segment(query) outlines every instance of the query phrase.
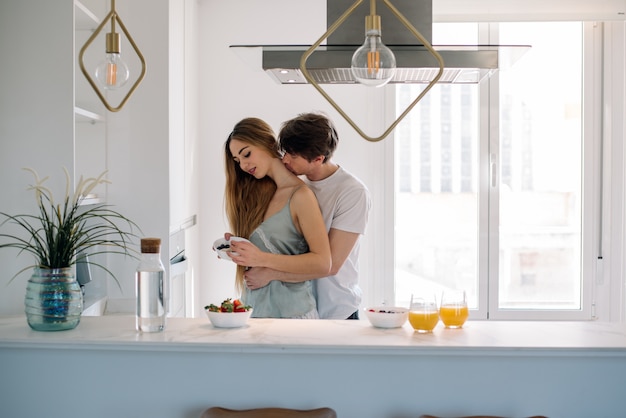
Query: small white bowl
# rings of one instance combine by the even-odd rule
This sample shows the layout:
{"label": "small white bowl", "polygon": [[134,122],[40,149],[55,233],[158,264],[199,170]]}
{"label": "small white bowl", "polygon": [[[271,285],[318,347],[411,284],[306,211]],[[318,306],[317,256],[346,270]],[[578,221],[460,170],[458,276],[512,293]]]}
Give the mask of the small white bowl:
{"label": "small white bowl", "polygon": [[377,306],[375,307],[369,307],[364,309],[366,315],[371,324],[375,327],[382,328],[396,328],[401,327],[407,322],[409,309],[402,307]]}
{"label": "small white bowl", "polygon": [[215,312],[205,309],[206,314],[213,326],[220,328],[235,328],[242,327],[246,325],[253,311],[253,309],[243,312]]}
{"label": "small white bowl", "polygon": [[225,260],[232,261],[229,255],[230,253],[230,241],[242,241],[249,242],[246,238],[236,237],[232,236],[229,241],[223,238],[216,239],[213,244],[213,249],[218,253],[218,257]]}

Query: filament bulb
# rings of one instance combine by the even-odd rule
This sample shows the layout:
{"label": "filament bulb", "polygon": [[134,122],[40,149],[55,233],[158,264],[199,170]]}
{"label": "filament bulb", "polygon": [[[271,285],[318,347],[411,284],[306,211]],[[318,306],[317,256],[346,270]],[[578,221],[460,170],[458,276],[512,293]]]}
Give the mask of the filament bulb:
{"label": "filament bulb", "polygon": [[353,75],[357,81],[365,85],[377,87],[383,86],[389,82],[394,77],[396,68],[396,61],[393,52],[386,46],[382,43],[380,27],[380,16],[372,16],[370,15],[366,17],[366,35],[364,44],[356,50],[352,57],[351,70]]}
{"label": "filament bulb", "polygon": [[109,32],[106,37],[106,55],[104,60],[96,67],[95,76],[102,87],[109,90],[115,90],[122,87],[128,81],[130,73],[127,64],[121,59],[120,50],[120,44],[121,42],[119,34],[115,32]]}
{"label": "filament bulb", "polygon": [[97,66],[95,73],[96,78],[103,88],[113,90],[120,88],[129,80],[129,69],[125,62],[121,59],[120,54],[114,53],[108,53],[103,61]]}

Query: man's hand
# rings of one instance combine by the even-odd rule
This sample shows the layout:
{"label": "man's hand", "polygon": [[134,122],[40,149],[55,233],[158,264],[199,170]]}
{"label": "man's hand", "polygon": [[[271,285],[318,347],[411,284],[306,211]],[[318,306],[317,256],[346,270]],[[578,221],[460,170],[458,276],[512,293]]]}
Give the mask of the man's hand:
{"label": "man's hand", "polygon": [[280,272],[274,270],[269,268],[263,267],[253,267],[246,271],[244,275],[244,279],[247,287],[251,290],[259,289],[266,286],[273,280],[277,279]]}

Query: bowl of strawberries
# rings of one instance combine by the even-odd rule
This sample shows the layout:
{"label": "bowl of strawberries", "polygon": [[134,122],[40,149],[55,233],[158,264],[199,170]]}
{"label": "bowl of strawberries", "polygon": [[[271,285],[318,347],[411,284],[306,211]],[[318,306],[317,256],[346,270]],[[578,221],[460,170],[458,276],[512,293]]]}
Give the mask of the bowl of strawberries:
{"label": "bowl of strawberries", "polygon": [[212,325],[219,328],[236,328],[245,326],[253,311],[252,307],[244,304],[238,299],[227,298],[219,306],[212,304],[205,306],[205,311]]}

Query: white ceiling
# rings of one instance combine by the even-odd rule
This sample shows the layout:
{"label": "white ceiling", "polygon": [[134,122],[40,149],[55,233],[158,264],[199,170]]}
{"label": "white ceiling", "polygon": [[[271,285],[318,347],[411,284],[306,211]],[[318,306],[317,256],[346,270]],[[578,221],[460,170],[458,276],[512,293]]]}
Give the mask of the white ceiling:
{"label": "white ceiling", "polygon": [[582,20],[590,21],[601,20],[626,20],[626,0],[433,0],[433,22],[494,21],[523,21],[527,20],[540,21]]}

